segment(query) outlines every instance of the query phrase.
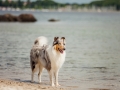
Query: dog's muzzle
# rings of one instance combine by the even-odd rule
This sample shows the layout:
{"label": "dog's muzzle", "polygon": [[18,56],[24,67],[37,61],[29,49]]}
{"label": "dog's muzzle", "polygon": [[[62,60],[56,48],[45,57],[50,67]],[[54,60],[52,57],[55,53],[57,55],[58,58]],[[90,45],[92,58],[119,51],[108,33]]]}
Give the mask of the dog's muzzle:
{"label": "dog's muzzle", "polygon": [[63,48],[63,50],[66,50],[66,48]]}
{"label": "dog's muzzle", "polygon": [[63,51],[67,50],[64,48],[62,49],[58,48],[59,52],[62,53],[63,53]]}

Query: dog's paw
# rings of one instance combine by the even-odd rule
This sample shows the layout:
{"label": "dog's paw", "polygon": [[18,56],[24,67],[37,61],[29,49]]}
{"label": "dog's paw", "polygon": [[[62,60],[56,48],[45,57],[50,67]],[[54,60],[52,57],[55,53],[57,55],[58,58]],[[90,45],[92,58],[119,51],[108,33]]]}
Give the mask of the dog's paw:
{"label": "dog's paw", "polygon": [[40,84],[41,84],[41,81],[37,82]]}
{"label": "dog's paw", "polygon": [[52,87],[55,87],[55,84],[51,84]]}
{"label": "dog's paw", "polygon": [[60,84],[57,84],[55,85],[56,87],[61,86]]}
{"label": "dog's paw", "polygon": [[34,81],[31,81],[31,83],[34,83]]}

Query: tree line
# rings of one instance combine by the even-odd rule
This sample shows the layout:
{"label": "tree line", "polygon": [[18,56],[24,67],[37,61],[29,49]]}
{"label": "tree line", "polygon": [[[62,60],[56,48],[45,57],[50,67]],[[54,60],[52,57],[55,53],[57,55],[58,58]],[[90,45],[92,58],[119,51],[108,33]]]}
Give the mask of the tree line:
{"label": "tree line", "polygon": [[97,0],[99,1],[94,1],[88,4],[84,4],[80,5],[82,6],[85,7],[83,6],[90,7],[94,6],[97,7],[115,7],[116,10],[120,10],[120,0]]}
{"label": "tree line", "polygon": [[110,7],[111,6],[116,8],[116,10],[120,10],[120,0],[104,0],[94,1],[88,4],[80,4],[74,3],[72,4],[68,3],[64,4],[56,2],[52,0],[37,0],[33,2],[29,1],[31,0],[26,0],[26,2],[24,2],[21,0],[11,1],[13,0],[9,1],[11,0],[3,0],[5,1],[1,0],[0,1],[0,7],[5,7],[20,8],[22,9],[27,8],[41,9],[45,8],[43,9],[48,9],[52,8],[56,9],[62,7],[69,6],[73,7],[71,8],[74,9],[86,7],[93,7],[91,6],[100,7]]}
{"label": "tree line", "polygon": [[62,7],[64,6],[64,4],[62,4],[55,2],[51,0],[37,0],[33,2],[32,2],[29,0],[28,0],[25,2],[21,0],[14,1],[4,0],[6,1],[0,0],[0,6],[2,7],[6,7],[19,8],[23,9],[26,8],[32,8],[39,9],[44,8],[48,8],[59,7],[57,6]]}

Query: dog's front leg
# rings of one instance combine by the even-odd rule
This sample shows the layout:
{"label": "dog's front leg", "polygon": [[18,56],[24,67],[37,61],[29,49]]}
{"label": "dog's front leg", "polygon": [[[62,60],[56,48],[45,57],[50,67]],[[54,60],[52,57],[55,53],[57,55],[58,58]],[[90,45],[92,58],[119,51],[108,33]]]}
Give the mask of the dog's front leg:
{"label": "dog's front leg", "polygon": [[53,71],[51,69],[49,72],[50,82],[51,86],[56,86],[54,84],[53,75]]}
{"label": "dog's front leg", "polygon": [[57,70],[54,74],[55,78],[55,84],[56,86],[60,86],[58,82],[58,72]]}

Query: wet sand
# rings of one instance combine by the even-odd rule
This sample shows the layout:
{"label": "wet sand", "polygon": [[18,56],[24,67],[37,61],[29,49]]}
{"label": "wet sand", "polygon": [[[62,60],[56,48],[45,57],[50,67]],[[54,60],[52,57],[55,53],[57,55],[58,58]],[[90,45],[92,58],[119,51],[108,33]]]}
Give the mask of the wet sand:
{"label": "wet sand", "polygon": [[[83,83],[82,85],[82,82],[79,88],[74,86],[73,87],[71,83],[71,86],[64,87],[66,86],[53,87],[49,85],[46,83],[42,84],[44,83],[41,84],[28,82],[22,81],[24,82],[12,80],[6,79],[0,79],[0,90],[118,90],[120,89],[118,88],[115,89],[116,88],[111,89],[113,88],[110,88],[115,86],[113,85],[106,87],[101,87],[101,85],[95,85],[94,87],[94,85],[90,83],[85,83],[87,84]],[[116,85],[119,85],[119,83],[116,83]],[[88,88],[89,85],[89,89]]]}

